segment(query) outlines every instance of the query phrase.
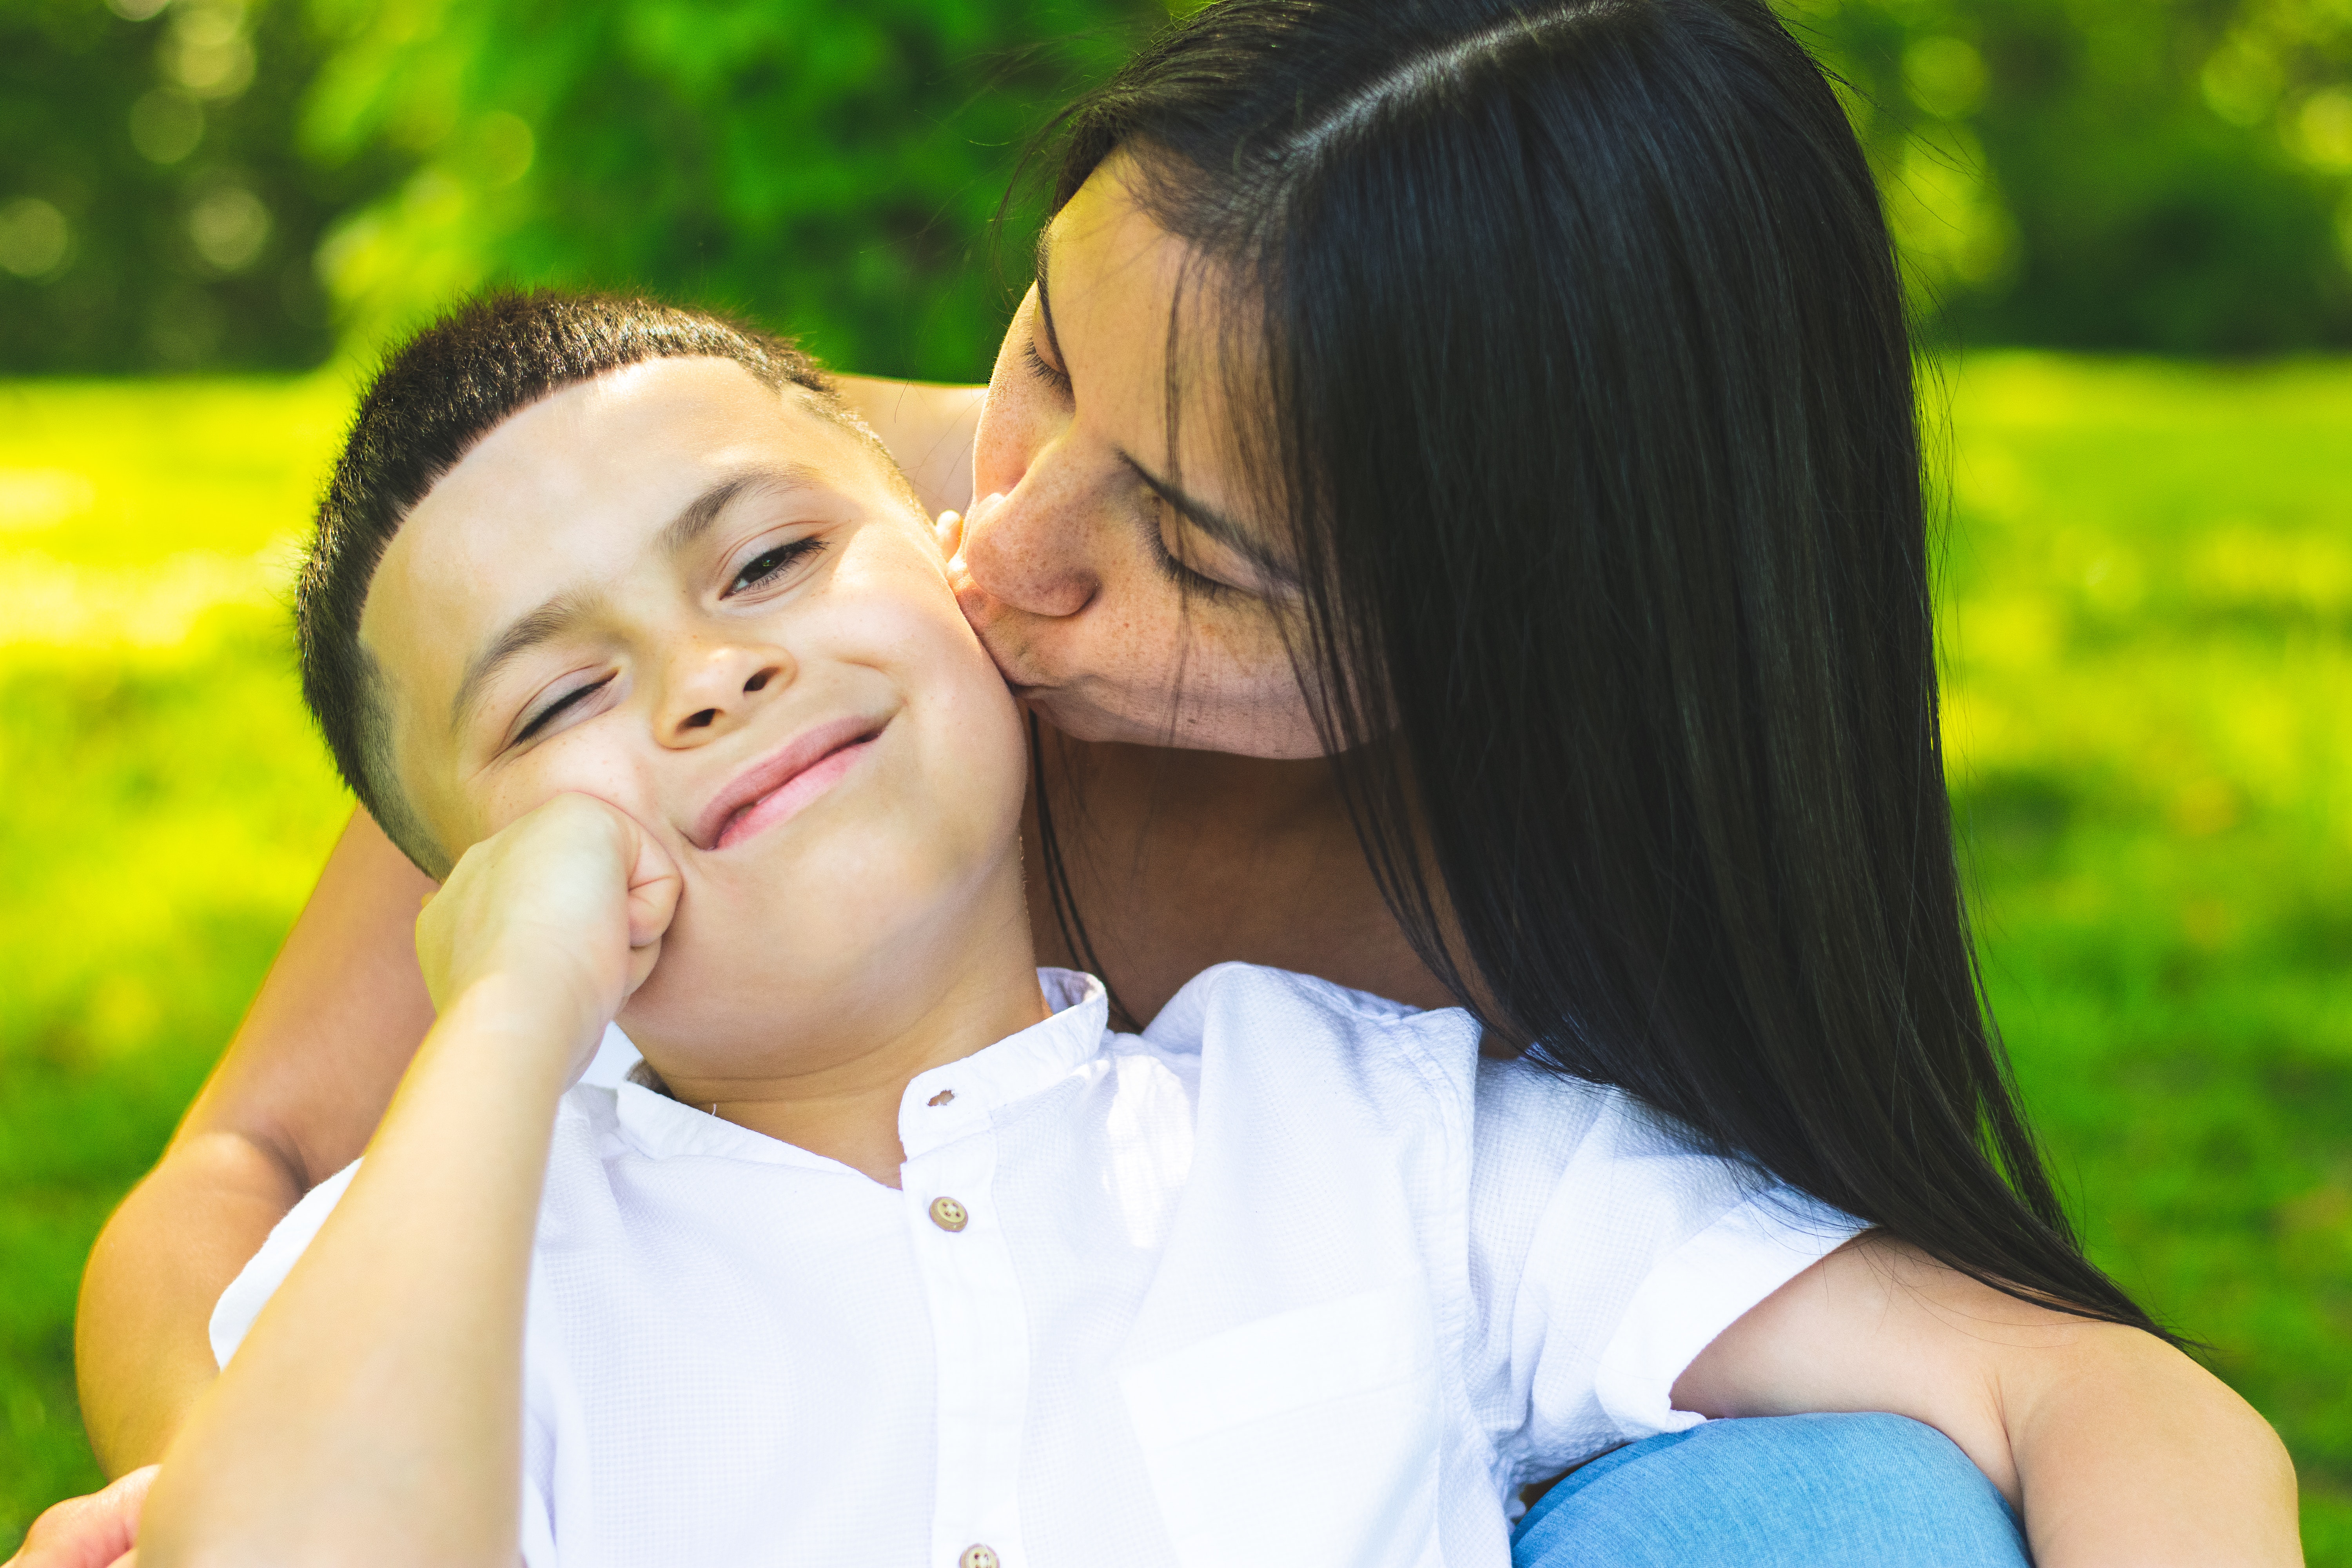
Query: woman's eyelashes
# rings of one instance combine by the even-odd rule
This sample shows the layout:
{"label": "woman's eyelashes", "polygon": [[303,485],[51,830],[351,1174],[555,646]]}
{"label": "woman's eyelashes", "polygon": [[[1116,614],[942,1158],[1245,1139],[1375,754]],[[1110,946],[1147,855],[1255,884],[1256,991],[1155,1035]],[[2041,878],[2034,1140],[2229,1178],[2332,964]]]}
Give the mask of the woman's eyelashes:
{"label": "woman's eyelashes", "polygon": [[556,719],[609,686],[614,677],[608,675],[603,679],[572,689],[541,709],[529,719],[516,733],[509,745],[520,745],[541,732]]}
{"label": "woman's eyelashes", "polygon": [[1072,392],[1072,382],[1066,372],[1055,367],[1044,358],[1034,337],[1024,348],[1024,355],[1028,368],[1033,375],[1062,395],[1066,396]]}
{"label": "woman's eyelashes", "polygon": [[1143,521],[1149,548],[1156,566],[1165,577],[1182,590],[1210,601],[1239,595],[1244,590],[1198,571],[1170,548],[1167,538],[1166,502],[1147,489]]}
{"label": "woman's eyelashes", "polygon": [[823,549],[823,543],[813,536],[766,548],[747,561],[731,576],[723,596],[731,596],[773,584],[796,564],[812,557]]}

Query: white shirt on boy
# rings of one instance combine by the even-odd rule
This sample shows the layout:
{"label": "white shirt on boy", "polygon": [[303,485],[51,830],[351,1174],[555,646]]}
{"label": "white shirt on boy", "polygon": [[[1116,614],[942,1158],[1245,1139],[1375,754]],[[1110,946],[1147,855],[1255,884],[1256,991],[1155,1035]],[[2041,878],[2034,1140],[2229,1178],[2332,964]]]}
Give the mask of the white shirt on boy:
{"label": "white shirt on boy", "polygon": [[[533,1258],[527,1334],[522,1557],[533,1568],[647,1563],[953,1568],[1475,1568],[1509,1563],[1505,1503],[1517,1488],[1628,1441],[1698,1423],[1669,1404],[1675,1377],[1724,1327],[1857,1230],[1857,1221],[1696,1147],[1688,1133],[1620,1092],[1478,1055],[1478,1026],[1460,1010],[1418,1012],[1293,973],[1225,963],[1192,980],[1140,1036],[1110,1032],[1102,988],[1086,976],[1044,970],[1051,1018],[911,1082],[901,1101],[902,1190],[633,1085],[578,1085],[561,1101]],[[211,1331],[224,1363],[349,1183],[348,1170],[306,1196],[220,1300]]]}

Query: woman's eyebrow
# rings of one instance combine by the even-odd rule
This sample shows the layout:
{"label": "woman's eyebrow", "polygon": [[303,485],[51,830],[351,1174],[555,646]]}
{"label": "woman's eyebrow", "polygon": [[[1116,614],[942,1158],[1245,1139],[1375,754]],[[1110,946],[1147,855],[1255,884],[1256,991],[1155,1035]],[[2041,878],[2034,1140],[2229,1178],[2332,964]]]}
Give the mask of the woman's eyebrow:
{"label": "woman's eyebrow", "polygon": [[1243,525],[1192,497],[1151,472],[1123,448],[1114,447],[1114,453],[1138,475],[1144,484],[1190,524],[1239,553],[1274,583],[1291,589],[1300,586],[1297,568],[1276,554]]}

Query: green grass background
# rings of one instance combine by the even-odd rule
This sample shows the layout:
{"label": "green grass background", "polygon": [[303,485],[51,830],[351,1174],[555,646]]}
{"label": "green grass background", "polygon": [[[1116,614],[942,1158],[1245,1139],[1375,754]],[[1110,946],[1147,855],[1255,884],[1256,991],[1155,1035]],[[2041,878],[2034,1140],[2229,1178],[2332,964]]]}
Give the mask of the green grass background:
{"label": "green grass background", "polygon": [[[2240,369],[1986,354],[1948,370],[1952,501],[1943,610],[1956,807],[1970,847],[1988,980],[2026,1092],[2100,1258],[2167,1320],[2215,1346],[2211,1363],[2282,1428],[2300,1465],[2310,1561],[2352,1568],[2352,364]],[[81,1258],[110,1206],[155,1155],[258,980],[348,806],[296,704],[281,601],[295,541],[350,394],[332,375],[278,383],[0,384],[0,1551],[47,1501],[96,1484],[72,1394],[71,1317]]]}

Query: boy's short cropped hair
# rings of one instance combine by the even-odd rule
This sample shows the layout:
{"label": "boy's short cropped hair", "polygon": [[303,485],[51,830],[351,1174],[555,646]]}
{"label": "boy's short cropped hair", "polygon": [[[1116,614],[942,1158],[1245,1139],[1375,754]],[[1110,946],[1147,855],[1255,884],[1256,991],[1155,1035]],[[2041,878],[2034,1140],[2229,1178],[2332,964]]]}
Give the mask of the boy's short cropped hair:
{"label": "boy's short cropped hair", "polygon": [[734,361],[771,389],[801,388],[822,413],[856,424],[816,363],[790,341],[710,312],[626,295],[543,290],[489,293],[466,303],[409,339],[389,355],[362,398],[317,512],[315,536],[297,584],[296,616],[302,690],[343,779],[387,836],[429,876],[446,876],[448,858],[415,814],[393,768],[388,718],[380,673],[359,638],[370,584],[390,541],[416,505],[481,439],[515,413],[563,388],[632,364],[665,358],[716,357]]}

